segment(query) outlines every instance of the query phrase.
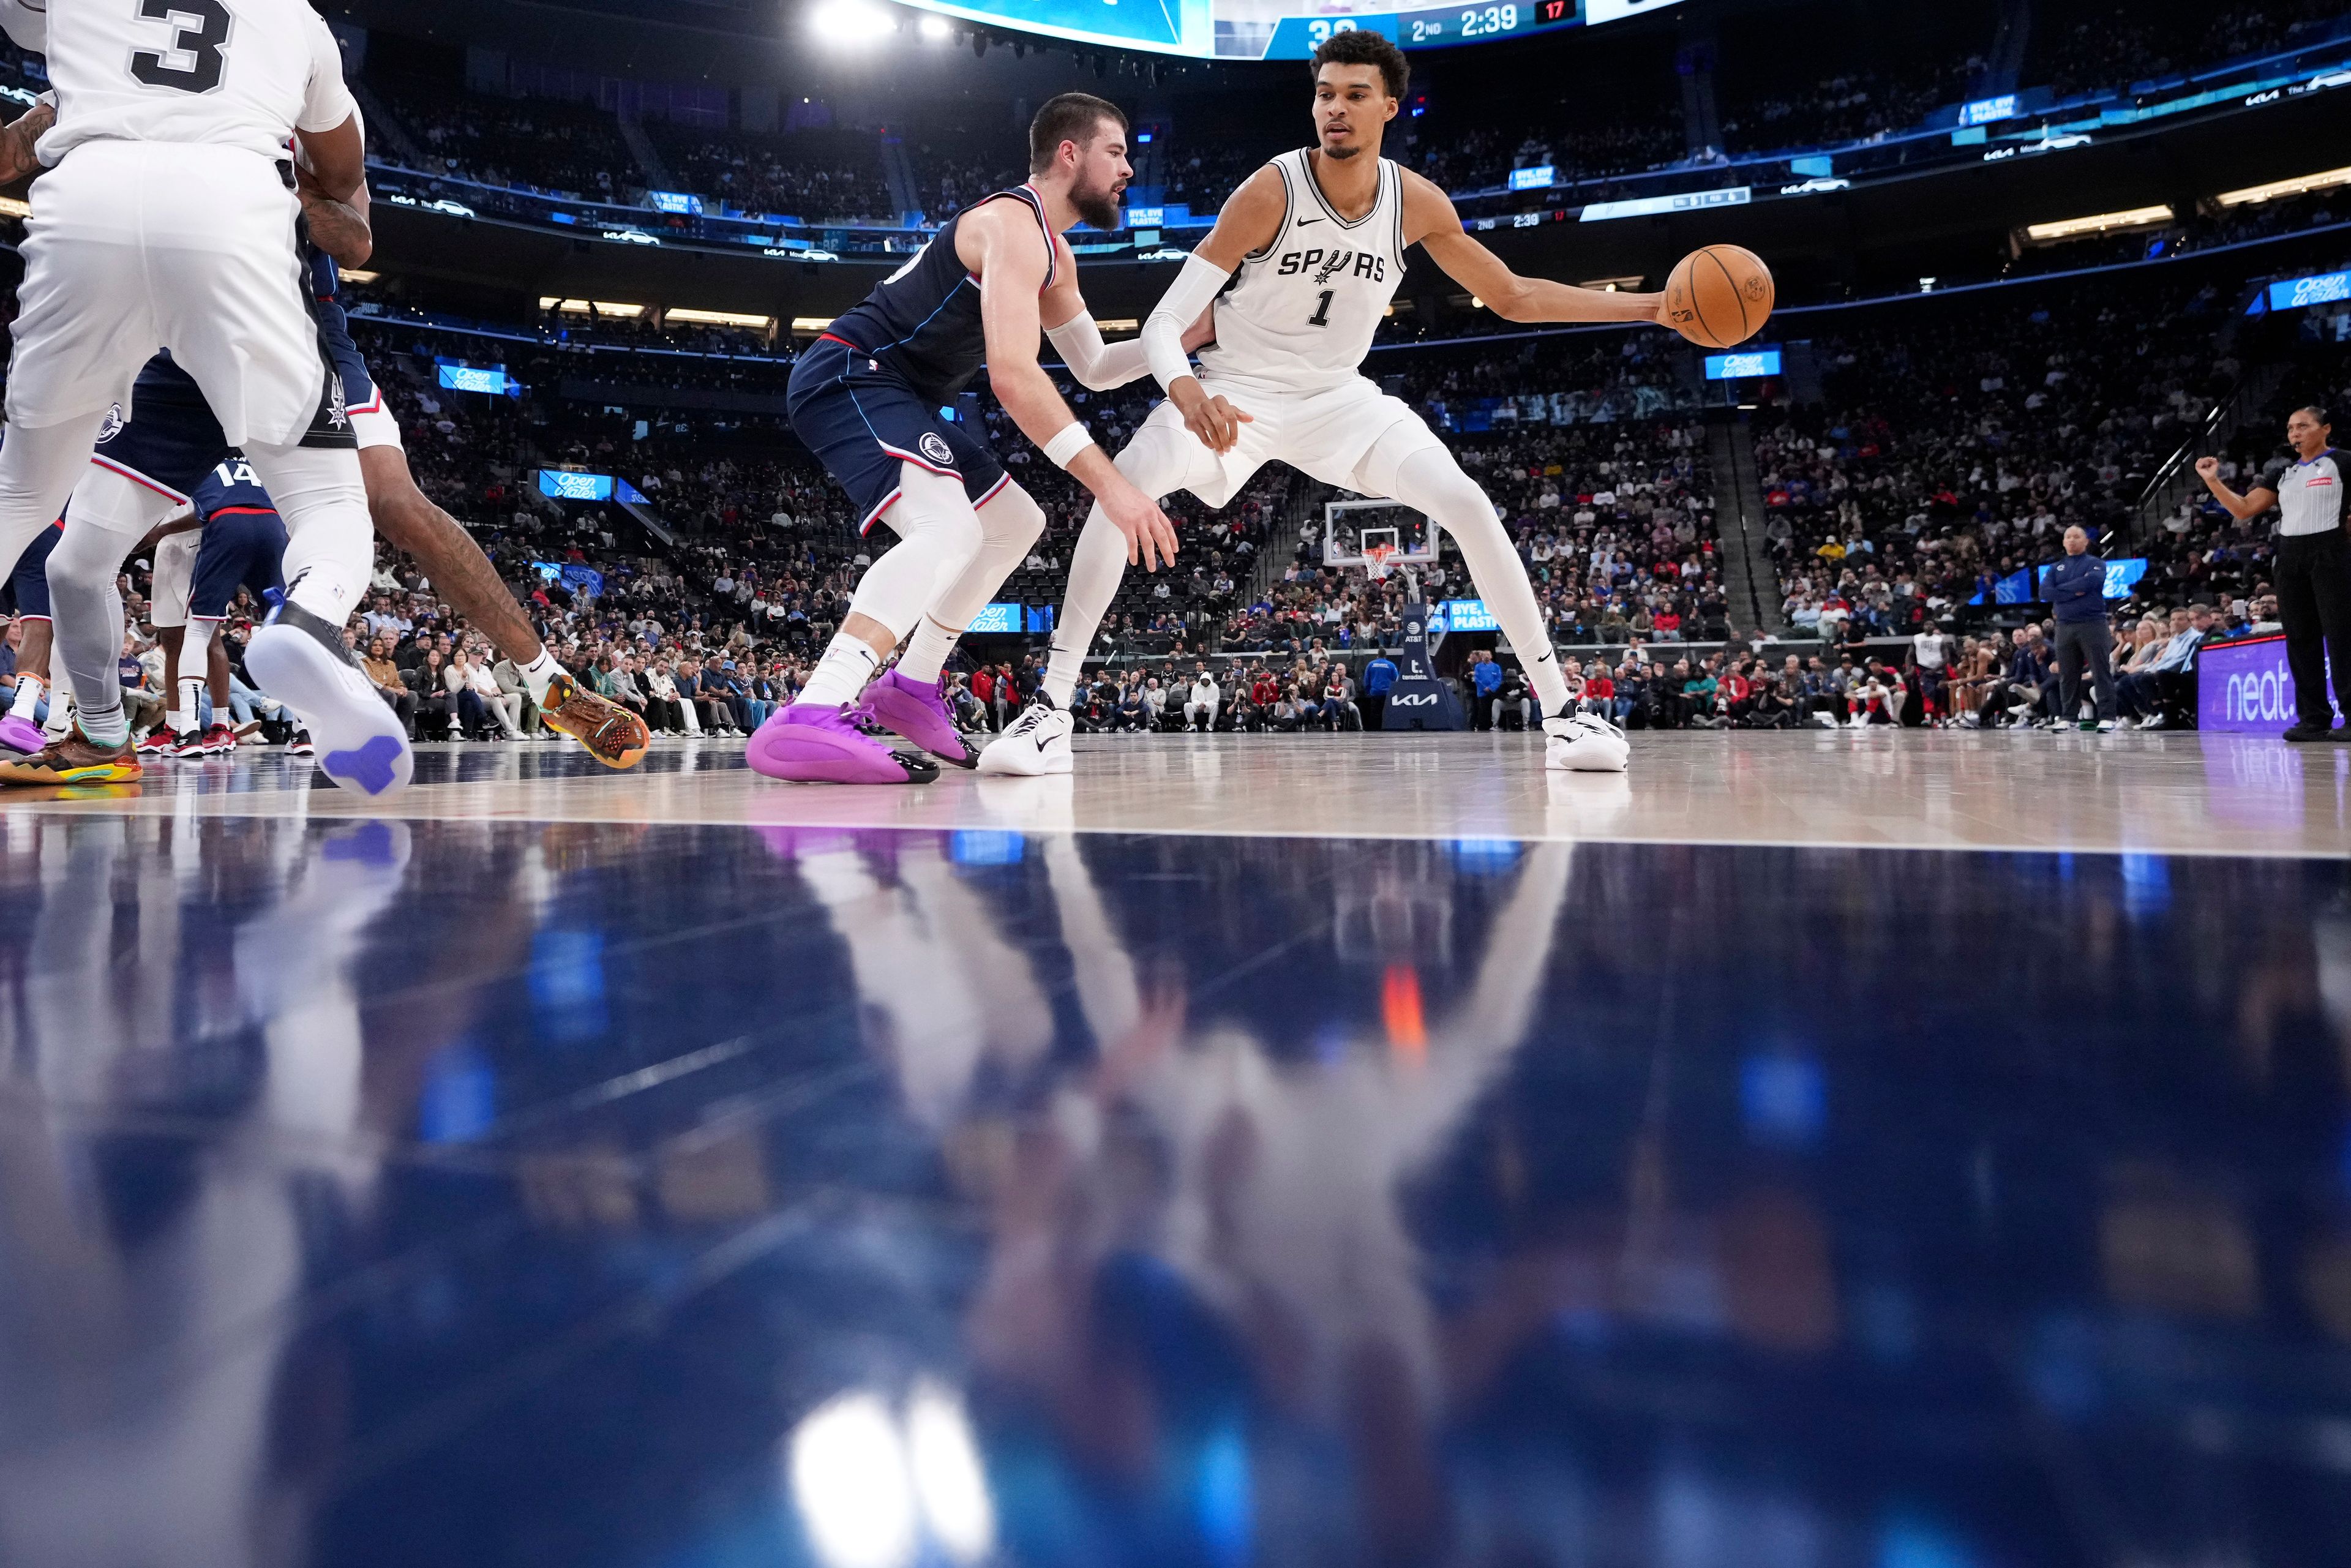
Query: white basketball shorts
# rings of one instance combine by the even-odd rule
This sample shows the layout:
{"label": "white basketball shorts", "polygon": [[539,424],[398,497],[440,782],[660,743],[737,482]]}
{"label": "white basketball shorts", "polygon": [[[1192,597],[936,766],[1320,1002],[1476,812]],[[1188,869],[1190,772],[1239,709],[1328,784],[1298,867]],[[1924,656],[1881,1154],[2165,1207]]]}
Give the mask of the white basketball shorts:
{"label": "white basketball shorts", "polygon": [[235,147],[93,141],[78,146],[33,186],[6,404],[8,422],[37,428],[98,415],[117,403],[131,407],[132,382],[158,348],[166,347],[204,392],[229,443],[350,444],[349,421],[331,431],[326,407],[344,401],[326,391],[330,370],[306,301],[294,241],[299,204],[272,162]]}
{"label": "white basketball shorts", "polygon": [[1405,457],[1443,444],[1411,407],[1363,377],[1315,392],[1289,392],[1203,377],[1203,390],[1250,415],[1231,452],[1215,455],[1188,431],[1173,400],[1159,403],[1117,460],[1121,472],[1155,498],[1186,489],[1214,508],[1227,505],[1267,462],[1282,461],[1317,479],[1368,497],[1384,497]]}

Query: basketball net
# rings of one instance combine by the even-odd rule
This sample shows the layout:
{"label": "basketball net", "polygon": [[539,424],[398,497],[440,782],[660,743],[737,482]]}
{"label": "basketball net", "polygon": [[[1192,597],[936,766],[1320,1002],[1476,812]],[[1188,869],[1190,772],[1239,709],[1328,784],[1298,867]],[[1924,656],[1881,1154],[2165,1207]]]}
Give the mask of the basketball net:
{"label": "basketball net", "polygon": [[1375,545],[1365,550],[1366,568],[1370,580],[1375,581],[1383,580],[1388,576],[1395,560],[1401,553],[1400,547]]}

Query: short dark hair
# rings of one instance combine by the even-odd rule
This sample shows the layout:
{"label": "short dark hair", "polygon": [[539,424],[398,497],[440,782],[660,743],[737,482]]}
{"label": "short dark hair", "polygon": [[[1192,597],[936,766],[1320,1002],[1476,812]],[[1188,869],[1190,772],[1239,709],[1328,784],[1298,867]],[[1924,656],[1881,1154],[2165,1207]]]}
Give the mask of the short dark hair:
{"label": "short dark hair", "polygon": [[2331,423],[2328,410],[2318,404],[2314,403],[2302,406],[2292,412],[2309,414],[2315,423],[2322,426],[2330,426]]}
{"label": "short dark hair", "polygon": [[1128,127],[1127,116],[1114,103],[1092,95],[1072,92],[1059,95],[1044,102],[1033,119],[1029,130],[1029,172],[1041,173],[1050,166],[1061,142],[1068,141],[1085,146],[1094,139],[1103,120],[1115,121],[1123,133]]}
{"label": "short dark hair", "polygon": [[1378,33],[1364,28],[1334,33],[1315,50],[1311,61],[1311,74],[1318,80],[1321,68],[1328,64],[1371,65],[1379,68],[1388,97],[1403,99],[1409,81],[1410,68],[1405,52],[1394,42]]}

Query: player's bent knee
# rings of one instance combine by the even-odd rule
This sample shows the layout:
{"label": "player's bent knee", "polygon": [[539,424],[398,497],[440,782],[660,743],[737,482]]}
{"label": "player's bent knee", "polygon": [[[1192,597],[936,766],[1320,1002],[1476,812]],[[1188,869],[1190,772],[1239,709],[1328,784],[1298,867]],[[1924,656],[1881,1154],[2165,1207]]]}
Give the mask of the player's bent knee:
{"label": "player's bent knee", "polygon": [[1019,484],[1008,484],[977,510],[987,544],[998,548],[1008,547],[1022,549],[1042,535],[1047,520],[1039,504]]}

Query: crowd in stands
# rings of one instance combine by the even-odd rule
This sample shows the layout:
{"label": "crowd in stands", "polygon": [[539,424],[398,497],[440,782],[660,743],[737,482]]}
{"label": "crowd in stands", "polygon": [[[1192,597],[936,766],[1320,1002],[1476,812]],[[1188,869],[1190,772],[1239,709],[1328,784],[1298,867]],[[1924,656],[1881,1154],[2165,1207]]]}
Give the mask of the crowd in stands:
{"label": "crowd in stands", "polygon": [[710,130],[649,120],[643,129],[678,187],[747,214],[789,215],[811,221],[894,218],[897,211],[881,166],[878,140],[872,133],[831,130],[806,130],[778,133]]}
{"label": "crowd in stands", "polygon": [[[517,186],[603,202],[626,203],[645,181],[612,116],[590,106],[549,99],[491,99],[403,81],[378,84],[381,98],[408,134],[437,164],[426,172],[444,173],[485,184]],[[386,152],[380,134],[374,152],[380,157]]]}
{"label": "crowd in stands", "polygon": [[2043,0],[2035,17],[2024,74],[2028,82],[2052,84],[2061,98],[2095,88],[2119,87],[2231,58],[2269,54],[2323,39],[2347,20],[2341,0],[2253,0],[2201,13],[2185,21],[2177,12],[2112,4],[2112,0]]}

